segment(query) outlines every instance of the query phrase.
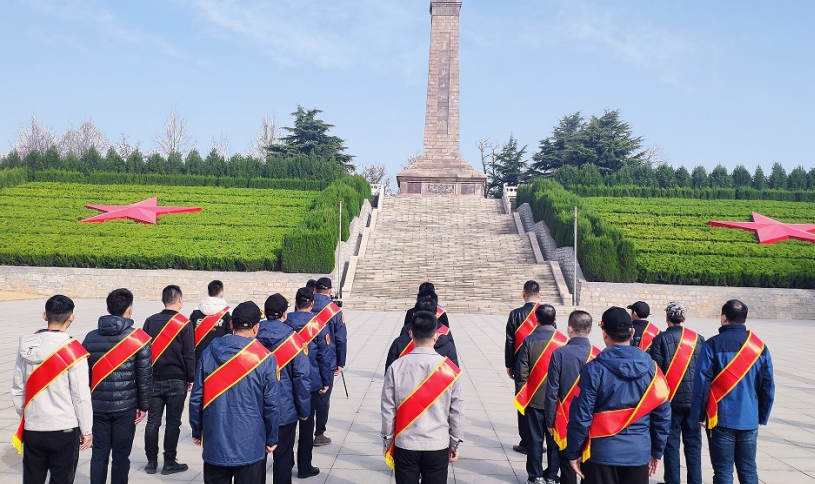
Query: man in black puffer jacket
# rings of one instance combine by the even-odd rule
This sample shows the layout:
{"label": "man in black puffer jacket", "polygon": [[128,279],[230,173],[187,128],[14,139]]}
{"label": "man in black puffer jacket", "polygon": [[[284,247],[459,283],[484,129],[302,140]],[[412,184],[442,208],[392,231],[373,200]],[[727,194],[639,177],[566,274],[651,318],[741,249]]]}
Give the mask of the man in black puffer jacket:
{"label": "man in black puffer jacket", "polygon": [[[705,338],[682,326],[685,321],[687,310],[685,306],[677,302],[671,302],[666,309],[667,330],[660,333],[655,337],[648,352],[666,376],[671,392],[671,426],[664,457],[664,483],[669,484],[680,484],[680,458],[679,454],[680,434],[684,443],[684,451],[687,468],[687,484],[702,484],[701,463],[701,428],[690,416],[693,383],[698,358],[705,345]],[[668,371],[675,357],[678,361],[672,370],[673,378]],[[686,369],[683,376],[676,371],[686,365]],[[678,354],[676,349],[684,345],[683,352]]]}
{"label": "man in black puffer jacket", "polygon": [[[146,416],[152,391],[152,358],[151,347],[149,342],[101,381],[92,393],[93,421],[93,444],[90,473],[90,484],[104,484],[107,480],[109,458],[112,452],[111,484],[127,484],[130,462],[129,458],[137,424]],[[92,369],[97,361],[133,331],[134,322],[131,318],[133,301],[133,294],[128,289],[116,289],[107,296],[107,307],[109,314],[99,318],[98,329],[90,332],[82,344],[90,354],[89,365]]]}

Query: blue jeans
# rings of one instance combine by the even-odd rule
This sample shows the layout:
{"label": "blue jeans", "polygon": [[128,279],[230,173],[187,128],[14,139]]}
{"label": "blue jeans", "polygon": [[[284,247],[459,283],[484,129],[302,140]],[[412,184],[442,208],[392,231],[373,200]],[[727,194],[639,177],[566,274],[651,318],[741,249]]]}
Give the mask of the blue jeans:
{"label": "blue jeans", "polygon": [[701,457],[701,428],[698,422],[694,422],[689,418],[690,408],[672,408],[670,432],[664,454],[664,484],[680,484],[680,435],[684,448],[684,452],[687,468],[687,484],[702,484]]}
{"label": "blue jeans", "polygon": [[740,484],[758,484],[756,460],[758,429],[750,430],[736,430],[718,426],[711,430],[708,437],[712,467],[714,472],[713,484],[733,484],[733,468],[735,464]]}
{"label": "blue jeans", "polygon": [[111,484],[127,484],[130,465],[129,457],[131,452],[136,429],[135,421],[136,409],[120,413],[108,414],[94,413],[92,430],[93,438],[92,455],[90,465],[90,484],[106,484],[108,473],[108,464],[112,460],[110,473],[111,479]]}

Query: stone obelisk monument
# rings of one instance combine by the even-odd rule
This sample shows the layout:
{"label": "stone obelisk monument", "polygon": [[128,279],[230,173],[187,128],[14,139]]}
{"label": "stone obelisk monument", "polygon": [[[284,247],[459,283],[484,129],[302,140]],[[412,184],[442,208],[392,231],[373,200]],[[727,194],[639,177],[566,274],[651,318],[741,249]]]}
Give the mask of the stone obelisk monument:
{"label": "stone obelisk monument", "polygon": [[448,194],[482,196],[486,175],[473,169],[471,165],[462,159],[460,152],[459,125],[459,17],[462,2],[439,0],[434,0],[430,2],[431,25],[430,57],[424,140],[424,152],[414,165],[398,173],[397,178],[400,194]]}

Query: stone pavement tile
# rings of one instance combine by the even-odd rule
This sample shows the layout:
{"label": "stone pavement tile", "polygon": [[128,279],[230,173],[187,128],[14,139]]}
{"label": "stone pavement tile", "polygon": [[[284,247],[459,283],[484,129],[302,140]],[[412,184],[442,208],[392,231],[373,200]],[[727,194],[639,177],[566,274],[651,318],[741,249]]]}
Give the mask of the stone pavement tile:
{"label": "stone pavement tile", "polygon": [[[371,484],[387,484],[393,482],[392,474],[389,469],[380,471],[364,470],[342,469],[333,469],[324,482],[327,484],[356,484],[360,483]],[[307,480],[301,480],[301,482],[307,482],[311,484],[311,479]]]}
{"label": "stone pavement tile", "polygon": [[758,475],[760,482],[766,484],[811,484],[815,483],[815,477],[796,471],[765,471],[759,468]]}
{"label": "stone pavement tile", "polygon": [[520,484],[526,482],[526,474],[522,477],[517,476],[514,474],[502,474],[498,475],[492,474],[482,474],[469,472],[456,468],[455,473],[455,480],[456,484]]}

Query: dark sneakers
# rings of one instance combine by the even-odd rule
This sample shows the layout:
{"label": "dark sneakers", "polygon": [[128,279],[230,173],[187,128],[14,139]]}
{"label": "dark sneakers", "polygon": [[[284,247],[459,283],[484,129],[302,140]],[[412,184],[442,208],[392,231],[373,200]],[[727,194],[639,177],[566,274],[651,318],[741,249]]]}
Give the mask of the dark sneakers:
{"label": "dark sneakers", "polygon": [[523,446],[519,445],[513,445],[512,450],[513,448],[513,451],[526,455],[528,452],[527,448]]}
{"label": "dark sneakers", "polygon": [[148,461],[148,462],[144,469],[147,474],[155,474],[157,470],[157,462],[155,461]]}
{"label": "dark sneakers", "polygon": [[188,464],[183,464],[176,462],[165,462],[163,468],[161,472],[162,475],[168,475],[183,472],[188,470]]}
{"label": "dark sneakers", "polygon": [[326,437],[323,433],[323,435],[318,435],[314,437],[313,446],[315,447],[319,447],[328,445],[332,442],[330,438]]}
{"label": "dark sneakers", "polygon": [[320,474],[320,469],[317,467],[313,467],[310,469],[305,471],[301,471],[299,468],[297,478],[302,479],[316,476]]}

